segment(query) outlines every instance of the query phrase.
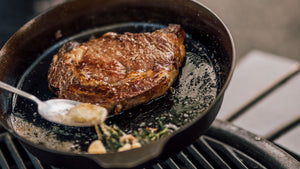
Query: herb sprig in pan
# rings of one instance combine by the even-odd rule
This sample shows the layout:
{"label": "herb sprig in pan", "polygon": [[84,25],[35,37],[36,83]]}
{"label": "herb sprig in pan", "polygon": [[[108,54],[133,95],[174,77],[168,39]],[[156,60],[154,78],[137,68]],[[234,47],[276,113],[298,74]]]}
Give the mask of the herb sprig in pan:
{"label": "herb sprig in pan", "polygon": [[157,140],[170,133],[170,129],[166,127],[160,122],[160,124],[158,128],[152,128],[148,127],[140,128],[139,129],[132,132],[132,134],[127,134],[123,131],[117,126],[116,125],[110,126],[107,125],[103,123],[95,126],[95,130],[96,130],[98,136],[98,140],[93,141],[90,145],[88,149],[88,153],[95,154],[101,154],[109,152],[119,152],[128,150],[141,147],[143,145]]}

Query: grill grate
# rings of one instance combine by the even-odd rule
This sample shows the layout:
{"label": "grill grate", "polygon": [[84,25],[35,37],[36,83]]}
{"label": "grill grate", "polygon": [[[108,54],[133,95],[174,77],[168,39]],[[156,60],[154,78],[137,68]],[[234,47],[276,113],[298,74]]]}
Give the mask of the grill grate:
{"label": "grill grate", "polygon": [[0,165],[2,169],[20,169],[33,168],[42,169],[44,168],[37,159],[25,150],[17,140],[13,139],[12,138],[8,133],[4,133],[0,134]]}
{"label": "grill grate", "polygon": [[214,139],[207,136],[201,136],[195,143],[176,155],[169,159],[174,163],[174,165],[169,163],[170,168],[180,168],[195,169],[200,167],[205,168],[230,168],[235,167],[243,169],[252,168],[267,168],[254,159],[238,150],[219,141]]}
{"label": "grill grate", "polygon": [[[232,136],[222,130],[221,131],[209,129],[210,136],[204,135],[202,136],[191,145],[179,153],[173,156],[162,162],[156,164],[152,166],[146,167],[146,169],[186,169],[207,168],[205,169],[214,168],[238,168],[242,169],[251,168],[256,168],[261,169],[270,168],[270,162],[274,161],[274,160],[278,161],[278,159],[272,159],[272,155],[262,161],[256,153],[260,152],[259,151],[251,153],[245,153],[244,149],[240,147],[227,144],[213,137],[213,135],[218,135],[226,141],[226,137]],[[1,144],[0,151],[0,162],[1,168],[22,169],[30,168],[41,169],[58,169],[48,164],[43,164],[38,161],[35,157],[25,150],[22,146],[17,140],[12,138],[7,132],[0,134],[0,140]],[[246,139],[241,137],[241,140],[233,138],[238,141],[242,141]],[[296,163],[295,166],[300,166],[300,165]],[[266,142],[262,143],[266,145]],[[281,151],[278,147],[278,151]],[[256,149],[250,148],[254,150]]]}

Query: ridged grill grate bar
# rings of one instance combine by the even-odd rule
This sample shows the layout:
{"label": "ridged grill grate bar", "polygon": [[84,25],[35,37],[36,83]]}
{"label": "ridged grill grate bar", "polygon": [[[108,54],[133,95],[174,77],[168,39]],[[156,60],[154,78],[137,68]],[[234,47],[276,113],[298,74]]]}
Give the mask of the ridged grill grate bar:
{"label": "ridged grill grate bar", "polygon": [[[145,168],[150,169],[193,169],[202,168],[206,169],[215,168],[236,168],[245,169],[249,168],[266,169],[267,167],[262,164],[257,160],[255,155],[250,156],[239,150],[214,138],[204,135],[198,139],[191,145],[179,153],[173,156],[162,162],[156,164]],[[38,169],[58,169],[55,167],[51,166],[48,164],[39,163],[41,162],[29,152],[23,148],[19,142],[13,138],[7,133],[0,134],[0,141],[1,145],[0,150],[0,164],[2,169],[11,168],[24,169],[28,168],[29,169],[33,168]]]}
{"label": "ridged grill grate bar", "polygon": [[6,133],[2,133],[0,136],[1,148],[1,161],[3,161],[3,165],[1,162],[1,167],[4,168],[10,168],[10,166],[15,166],[20,169],[24,169],[26,168],[25,164],[22,159],[20,155],[11,138],[11,136]]}

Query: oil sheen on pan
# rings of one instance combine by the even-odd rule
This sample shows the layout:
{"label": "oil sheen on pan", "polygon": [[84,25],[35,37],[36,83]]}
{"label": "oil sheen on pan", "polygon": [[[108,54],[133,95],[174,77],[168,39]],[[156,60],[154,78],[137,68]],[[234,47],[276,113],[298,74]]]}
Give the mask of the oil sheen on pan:
{"label": "oil sheen on pan", "polygon": [[[117,124],[119,128],[128,133],[141,128],[149,127],[154,128],[160,125],[160,123],[176,129],[192,120],[206,110],[209,105],[214,101],[219,91],[218,65],[214,59],[214,52],[208,50],[204,45],[200,43],[187,32],[184,44],[186,49],[186,56],[177,78],[168,91],[162,96],[156,99],[120,113],[120,115],[111,117],[107,119],[106,124]],[[36,106],[31,102],[20,97],[14,96],[13,103],[13,112],[10,119],[14,129],[19,135],[32,142],[43,145],[48,148],[54,149],[61,151],[80,153],[86,153],[88,147],[92,141],[97,139],[97,135],[94,127],[70,127],[52,123],[41,118],[37,113]],[[73,40],[80,42],[85,42],[92,36],[99,37],[107,32],[115,32],[119,33],[130,32],[151,32],[166,26],[165,25],[144,23],[124,23],[122,24],[111,25],[85,31],[81,33],[65,39],[47,49],[34,63],[24,74],[19,82],[18,87],[37,96],[42,100],[47,100],[56,96],[48,89],[47,74],[53,55],[57,53],[60,47],[67,42]]]}

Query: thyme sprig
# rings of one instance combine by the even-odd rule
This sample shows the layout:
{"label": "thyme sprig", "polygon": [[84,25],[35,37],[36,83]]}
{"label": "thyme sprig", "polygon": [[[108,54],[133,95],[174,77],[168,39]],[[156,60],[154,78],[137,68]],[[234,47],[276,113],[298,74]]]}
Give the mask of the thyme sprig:
{"label": "thyme sprig", "polygon": [[104,123],[96,126],[95,127],[96,133],[97,131],[98,138],[103,144],[104,145],[107,152],[117,152],[139,147],[142,145],[155,141],[170,133],[170,129],[169,129],[163,125],[161,121],[159,123],[159,127],[157,128],[143,127],[133,131],[132,134],[127,134],[123,131],[117,126],[115,125],[109,126],[105,124]]}

